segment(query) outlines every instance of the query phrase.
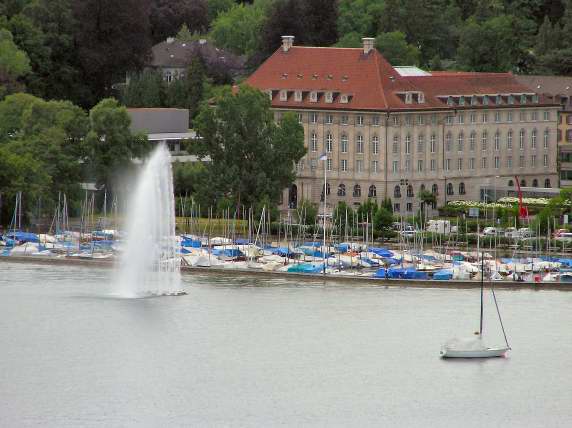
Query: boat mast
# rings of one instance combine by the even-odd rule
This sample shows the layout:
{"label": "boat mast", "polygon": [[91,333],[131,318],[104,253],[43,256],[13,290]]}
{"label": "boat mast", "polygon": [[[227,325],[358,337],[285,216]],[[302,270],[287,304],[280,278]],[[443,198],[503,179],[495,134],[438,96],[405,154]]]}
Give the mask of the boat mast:
{"label": "boat mast", "polygon": [[480,251],[480,229],[478,224],[478,228],[477,232],[478,236],[477,240],[477,261],[480,254],[481,258],[481,279],[480,302],[480,319],[479,336],[482,337],[483,327],[483,312],[484,308],[483,305],[484,283],[484,255]]}

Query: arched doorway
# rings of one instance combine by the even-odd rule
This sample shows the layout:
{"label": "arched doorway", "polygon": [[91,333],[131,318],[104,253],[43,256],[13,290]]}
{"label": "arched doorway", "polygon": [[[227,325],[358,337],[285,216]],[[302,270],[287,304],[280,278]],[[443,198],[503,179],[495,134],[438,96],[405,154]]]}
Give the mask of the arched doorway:
{"label": "arched doorway", "polygon": [[296,184],[292,184],[289,190],[288,203],[288,208],[295,209],[297,208],[297,188]]}

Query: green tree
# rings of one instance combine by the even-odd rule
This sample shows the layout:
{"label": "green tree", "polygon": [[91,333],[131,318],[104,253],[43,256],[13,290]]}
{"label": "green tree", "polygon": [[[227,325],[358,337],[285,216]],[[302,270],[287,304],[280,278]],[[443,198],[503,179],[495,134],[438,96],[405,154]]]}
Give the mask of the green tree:
{"label": "green tree", "polygon": [[343,35],[335,45],[336,47],[351,48],[358,48],[362,47],[362,37],[359,33],[355,32],[350,32]]}
{"label": "green tree", "polygon": [[420,51],[414,46],[407,44],[405,34],[397,31],[396,32],[384,33],[381,34],[376,37],[376,47],[387,60],[393,65],[419,65]]}
{"label": "green tree", "polygon": [[360,222],[364,222],[369,219],[369,222],[372,222],[375,215],[379,207],[375,199],[368,198],[367,200],[360,204],[358,208],[356,213]]}
{"label": "green tree", "polygon": [[166,93],[166,85],[160,72],[152,70],[146,70],[141,73],[133,75],[127,84],[122,88],[121,93],[122,102],[129,107],[161,107],[165,105]]}
{"label": "green tree", "polygon": [[227,11],[220,13],[212,24],[209,35],[218,47],[227,49],[238,55],[252,55],[259,49],[260,43],[260,36],[265,19],[264,8],[256,3],[251,5],[238,4]]}
{"label": "green tree", "polygon": [[120,106],[115,99],[108,98],[101,101],[91,109],[89,114],[90,128],[85,140],[88,160],[97,184],[113,191],[116,187],[120,174],[131,168],[133,158],[140,158],[146,155],[150,147],[145,137],[132,135],[129,128],[131,120],[125,107]]}
{"label": "green tree", "polygon": [[0,100],[6,95],[17,90],[19,87],[18,79],[30,71],[30,64],[29,59],[25,52],[21,51],[16,45],[13,40],[12,34],[7,29],[0,29]]}
{"label": "green tree", "polygon": [[289,186],[295,179],[294,165],[305,154],[303,128],[299,125],[295,116],[291,114],[284,115],[280,123],[275,124],[268,96],[260,91],[246,86],[241,86],[237,94],[227,92],[217,100],[215,106],[202,105],[195,122],[195,128],[200,137],[191,146],[190,150],[201,157],[209,156],[210,160],[206,166],[210,186],[209,190],[214,200],[224,196],[231,197],[239,209],[242,205],[254,206],[255,202],[265,197],[273,203],[277,202],[283,189]]}
{"label": "green tree", "polygon": [[556,48],[560,41],[554,38],[555,33],[554,28],[549,19],[546,15],[544,21],[540,27],[538,33],[536,37],[536,42],[534,50],[536,55],[543,55],[551,50]]}
{"label": "green tree", "polygon": [[436,195],[430,191],[426,190],[422,190],[416,195],[421,203],[420,206],[421,207],[420,212],[421,221],[425,220],[425,214],[427,210],[428,206],[434,206],[436,203]]}
{"label": "green tree", "polygon": [[374,227],[374,231],[381,237],[386,239],[394,235],[392,228],[393,218],[392,212],[382,207],[383,208],[378,209],[373,221]]}
{"label": "green tree", "polygon": [[[342,39],[349,34],[354,33],[360,38],[370,35],[378,34],[380,29],[379,24],[385,9],[385,3],[377,0],[340,0],[338,4],[338,10],[337,27]],[[360,47],[358,46],[341,46],[344,47]]]}
{"label": "green tree", "polygon": [[236,3],[232,0],[207,0],[208,10],[208,22],[211,23],[217,18],[219,14],[228,11]]}
{"label": "green tree", "polygon": [[299,204],[297,210],[297,214],[300,224],[308,225],[312,226],[316,224],[318,212],[318,208],[317,204],[311,202],[311,201],[304,199]]}
{"label": "green tree", "polygon": [[528,23],[509,15],[504,15],[491,18],[481,23],[471,17],[461,30],[460,43],[457,58],[458,63],[463,69],[484,72],[497,72],[513,70],[518,70],[520,65],[526,62],[526,48],[529,44],[531,32]]}
{"label": "green tree", "polygon": [[191,33],[201,33],[207,30],[209,22],[209,8],[206,0],[151,0],[151,5],[149,13],[151,36],[154,43],[164,41],[167,37],[174,36],[178,30],[185,24]]}
{"label": "green tree", "polygon": [[183,196],[187,195],[200,197],[201,190],[204,184],[205,166],[200,162],[175,162],[172,164],[173,168],[174,194],[179,196]]}

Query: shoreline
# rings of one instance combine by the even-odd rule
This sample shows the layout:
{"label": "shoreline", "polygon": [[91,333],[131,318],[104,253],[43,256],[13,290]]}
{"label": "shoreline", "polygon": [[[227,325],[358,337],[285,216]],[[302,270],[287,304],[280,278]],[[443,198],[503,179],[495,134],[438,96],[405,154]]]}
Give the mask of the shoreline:
{"label": "shoreline", "polygon": [[[278,272],[266,271],[251,269],[234,269],[210,267],[199,267],[181,266],[181,273],[185,275],[202,274],[211,274],[223,276],[231,276],[235,275],[246,276],[254,276],[270,278],[296,278],[307,280],[329,282],[347,282],[375,287],[441,288],[450,289],[467,289],[480,288],[480,282],[474,281],[451,280],[449,281],[427,280],[389,279],[347,275],[332,275]],[[99,260],[68,257],[16,256],[0,257],[0,262],[28,264],[55,265],[88,266],[108,269],[115,267],[115,260],[105,259]],[[485,286],[490,287],[491,283],[497,289],[503,289],[518,290],[522,289],[537,290],[549,290],[572,291],[572,283],[548,282],[543,283],[506,281],[486,281]]]}

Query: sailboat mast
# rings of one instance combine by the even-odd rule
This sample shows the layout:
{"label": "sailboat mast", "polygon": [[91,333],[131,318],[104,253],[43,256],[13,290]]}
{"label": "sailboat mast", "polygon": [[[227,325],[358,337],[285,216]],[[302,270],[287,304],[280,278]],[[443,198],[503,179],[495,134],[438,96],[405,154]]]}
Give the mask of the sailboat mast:
{"label": "sailboat mast", "polygon": [[477,257],[481,256],[481,279],[480,302],[480,319],[479,332],[479,336],[482,337],[483,327],[483,314],[484,308],[483,304],[484,286],[484,259],[483,255],[480,251],[480,229],[478,224],[477,237]]}

